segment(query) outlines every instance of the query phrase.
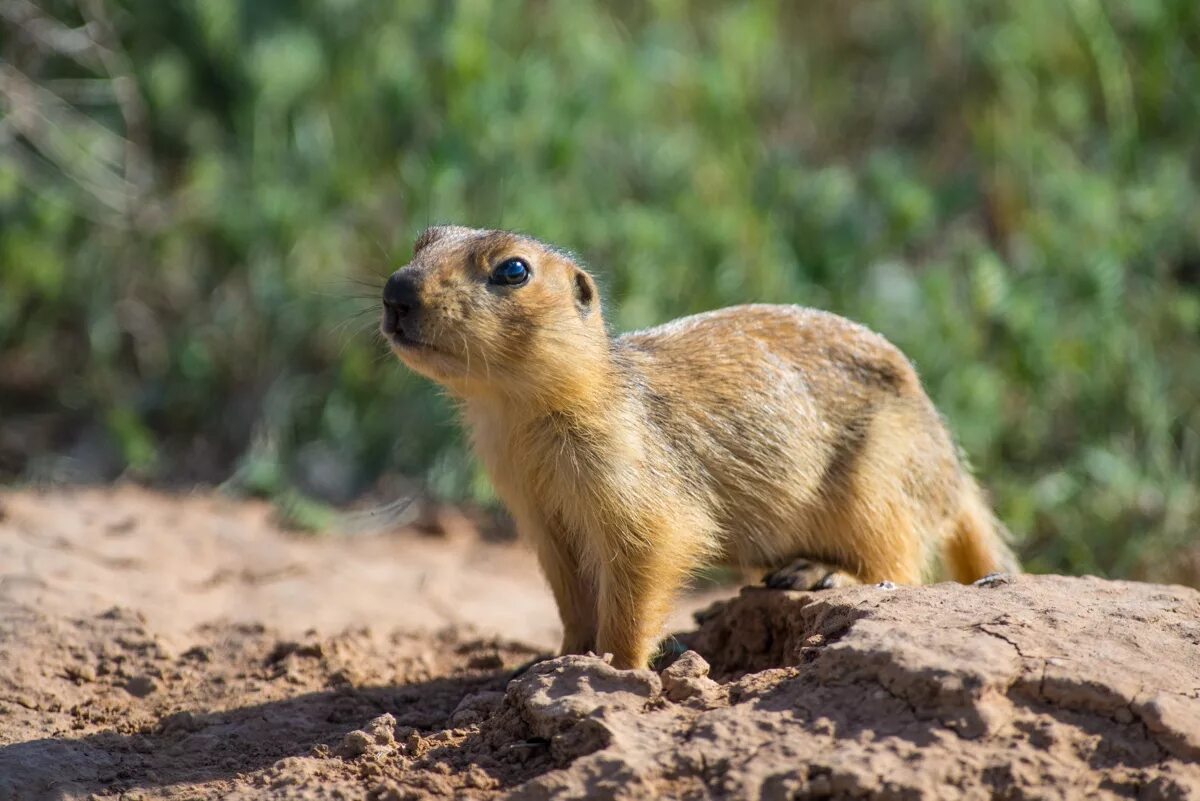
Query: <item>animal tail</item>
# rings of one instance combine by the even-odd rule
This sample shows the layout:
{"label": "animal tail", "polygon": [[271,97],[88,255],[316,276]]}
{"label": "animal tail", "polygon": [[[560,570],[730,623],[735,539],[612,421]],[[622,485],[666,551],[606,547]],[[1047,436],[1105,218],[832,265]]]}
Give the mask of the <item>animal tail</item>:
{"label": "animal tail", "polygon": [[948,538],[943,545],[943,561],[951,577],[962,583],[971,583],[991,573],[1021,573],[1021,567],[1009,544],[1010,534],[994,515],[981,490],[973,480],[968,477],[963,502]]}

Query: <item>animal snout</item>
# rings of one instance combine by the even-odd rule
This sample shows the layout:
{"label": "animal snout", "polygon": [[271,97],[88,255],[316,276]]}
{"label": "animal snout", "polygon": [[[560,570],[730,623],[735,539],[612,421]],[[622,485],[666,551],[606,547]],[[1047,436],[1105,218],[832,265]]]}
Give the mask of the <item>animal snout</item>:
{"label": "animal snout", "polygon": [[391,275],[384,286],[383,295],[383,302],[384,306],[394,311],[401,318],[411,315],[419,305],[418,288],[417,281],[413,275],[402,270]]}
{"label": "animal snout", "polygon": [[400,270],[390,276],[385,284],[382,297],[383,309],[383,318],[382,325],[384,333],[394,338],[411,339],[418,323],[417,314],[420,305],[417,279],[409,272]]}

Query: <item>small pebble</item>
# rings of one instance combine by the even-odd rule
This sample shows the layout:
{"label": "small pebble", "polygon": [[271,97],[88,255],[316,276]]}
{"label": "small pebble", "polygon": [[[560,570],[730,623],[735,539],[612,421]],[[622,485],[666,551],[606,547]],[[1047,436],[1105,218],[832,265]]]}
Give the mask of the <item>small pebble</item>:
{"label": "small pebble", "polygon": [[72,665],[67,667],[66,672],[69,677],[80,682],[94,682],[97,678],[97,671],[91,664],[86,662],[78,665]]}
{"label": "small pebble", "polygon": [[339,755],[345,758],[354,758],[366,753],[373,743],[374,739],[367,732],[359,730],[355,730],[347,733],[344,737],[338,750]]}
{"label": "small pebble", "polygon": [[157,684],[154,679],[147,675],[139,675],[131,678],[125,683],[125,690],[135,697],[142,698],[147,696],[154,692],[157,688]]}

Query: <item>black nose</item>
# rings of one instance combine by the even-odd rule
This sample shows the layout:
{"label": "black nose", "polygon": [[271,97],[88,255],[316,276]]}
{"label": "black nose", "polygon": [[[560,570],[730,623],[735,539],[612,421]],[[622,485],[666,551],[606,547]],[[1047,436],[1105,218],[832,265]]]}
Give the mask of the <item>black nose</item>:
{"label": "black nose", "polygon": [[398,271],[390,276],[385,285],[382,299],[385,306],[394,311],[402,318],[407,316],[416,309],[419,304],[417,289],[417,282],[410,272]]}

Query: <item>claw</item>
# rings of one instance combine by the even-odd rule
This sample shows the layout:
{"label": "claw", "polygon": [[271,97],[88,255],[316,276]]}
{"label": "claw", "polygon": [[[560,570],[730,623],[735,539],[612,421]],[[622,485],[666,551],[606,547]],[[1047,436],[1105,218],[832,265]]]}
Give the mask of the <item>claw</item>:
{"label": "claw", "polygon": [[836,588],[844,583],[842,574],[826,565],[806,559],[800,558],[768,574],[762,581],[765,586],[772,589],[798,591],[810,591]]}
{"label": "claw", "polygon": [[814,589],[832,589],[835,585],[835,573],[831,572],[823,577],[814,587]]}
{"label": "claw", "polygon": [[991,573],[973,582],[973,586],[989,588],[1004,585],[1010,583],[1010,575],[1002,573]]}

